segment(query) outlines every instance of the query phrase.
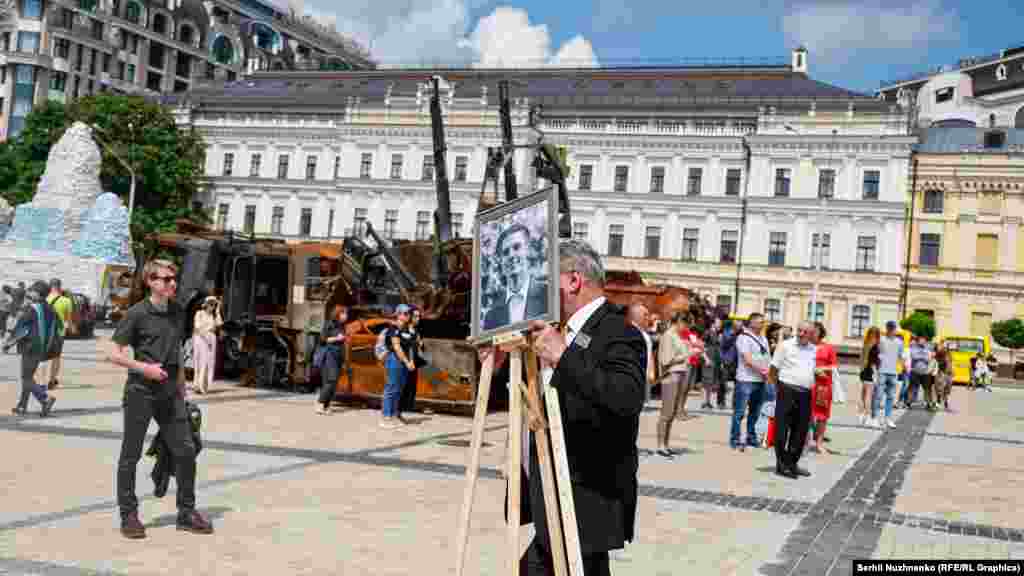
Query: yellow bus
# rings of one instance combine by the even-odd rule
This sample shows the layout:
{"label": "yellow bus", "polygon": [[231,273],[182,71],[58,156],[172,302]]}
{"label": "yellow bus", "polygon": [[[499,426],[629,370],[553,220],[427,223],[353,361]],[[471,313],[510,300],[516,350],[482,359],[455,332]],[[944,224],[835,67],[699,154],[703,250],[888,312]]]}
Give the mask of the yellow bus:
{"label": "yellow bus", "polygon": [[971,336],[951,336],[943,336],[939,343],[949,354],[952,367],[953,382],[966,385],[971,382],[971,358],[980,355],[985,359],[991,352],[991,345],[989,337]]}

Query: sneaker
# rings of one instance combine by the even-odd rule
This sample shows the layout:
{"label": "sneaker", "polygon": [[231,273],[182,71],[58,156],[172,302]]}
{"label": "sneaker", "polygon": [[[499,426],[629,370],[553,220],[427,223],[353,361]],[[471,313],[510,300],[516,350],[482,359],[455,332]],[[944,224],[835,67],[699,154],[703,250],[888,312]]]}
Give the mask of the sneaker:
{"label": "sneaker", "polygon": [[212,523],[197,511],[191,510],[183,513],[179,513],[176,523],[177,530],[185,531],[197,534],[211,534],[214,532]]}
{"label": "sneaker", "polygon": [[892,429],[896,428],[897,427],[895,422],[891,419],[890,418],[887,422],[888,427]]}
{"label": "sneaker", "polygon": [[132,539],[141,539],[145,538],[146,534],[144,525],[140,521],[136,512],[134,512],[126,516],[123,516],[121,520],[120,532],[125,538]]}
{"label": "sneaker", "polygon": [[40,413],[41,417],[45,417],[49,415],[56,401],[56,397],[50,396],[46,401],[42,408]]}
{"label": "sneaker", "polygon": [[401,423],[397,421],[394,418],[386,417],[379,422],[379,426],[384,429],[395,429],[401,426]]}
{"label": "sneaker", "polygon": [[12,414],[19,416],[23,416],[27,414],[27,409],[19,407],[16,407],[12,409]]}
{"label": "sneaker", "polygon": [[858,416],[859,425],[863,426],[866,424],[867,420],[867,415],[862,413]]}

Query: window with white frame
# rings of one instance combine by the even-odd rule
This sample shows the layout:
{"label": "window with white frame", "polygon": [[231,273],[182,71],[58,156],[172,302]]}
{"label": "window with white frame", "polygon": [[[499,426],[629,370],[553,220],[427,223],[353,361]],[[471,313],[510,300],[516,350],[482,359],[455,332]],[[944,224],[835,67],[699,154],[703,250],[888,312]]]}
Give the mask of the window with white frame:
{"label": "window with white frame", "polygon": [[434,178],[434,159],[432,154],[425,154],[423,158],[421,176],[421,181],[432,181]]}
{"label": "window with white frame", "polygon": [[360,179],[370,179],[372,175],[372,162],[373,160],[372,153],[366,152],[361,154],[360,169]]}
{"label": "window with white frame", "polygon": [[933,233],[922,233],[920,236],[920,243],[919,264],[923,266],[938,266],[939,260],[941,241],[941,235]]}
{"label": "window with white frame", "polygon": [[861,338],[864,334],[870,325],[870,307],[866,305],[853,305],[851,315],[851,328],[850,332],[852,337]]}
{"label": "window with white frame", "polygon": [[402,179],[403,155],[401,154],[393,154],[391,158],[391,162],[390,179]]}
{"label": "window with white frame", "polygon": [[466,182],[468,178],[468,156],[457,156],[455,163],[455,176],[454,180],[457,182]]}
{"label": "window with white frame", "polygon": [[645,257],[656,259],[660,257],[661,227],[655,226],[646,226],[645,243]]}
{"label": "window with white frame", "polygon": [[665,168],[660,166],[651,167],[651,176],[650,189],[652,193],[663,193],[664,191]]}
{"label": "window with white frame", "polygon": [[306,175],[306,180],[314,180],[316,177],[316,172],[318,157],[314,155],[307,156]]}
{"label": "window with white frame", "polygon": [[829,269],[830,265],[830,233],[820,235],[816,233],[812,235],[812,246],[810,267],[813,268]]}
{"label": "window with white frame", "polygon": [[225,153],[223,161],[223,176],[232,176],[233,171],[234,153]]}
{"label": "window with white frame", "polygon": [[385,213],[385,226],[384,233],[386,238],[390,239],[394,239],[397,233],[399,215],[398,217],[399,211],[396,209],[388,209]]}
{"label": "window with white frame", "polygon": [[416,240],[428,240],[431,236],[431,211],[417,211],[416,230]]}
{"label": "window with white frame", "polygon": [[307,237],[311,235],[312,217],[312,208],[301,208],[300,218],[299,235]]}
{"label": "window with white frame", "polygon": [[327,237],[331,237],[333,233],[335,216],[335,209],[329,209],[329,216],[327,230]]}
{"label": "window with white frame", "polygon": [[785,266],[785,260],[787,241],[787,234],[784,232],[771,232],[769,246],[769,265],[776,266]]}
{"label": "window with white frame", "polygon": [[229,213],[230,205],[227,203],[221,203],[218,205],[217,218],[217,225],[218,229],[223,231],[227,229],[227,225]]}
{"label": "window with white frame", "polygon": [[246,205],[243,224],[243,230],[245,234],[252,234],[254,233],[256,217],[256,211],[257,207],[254,205]]}
{"label": "window with white frame", "polygon": [[620,224],[611,224],[609,227],[608,250],[608,256],[620,257],[623,255],[624,237],[624,225]]}
{"label": "window with white frame", "polygon": [[836,171],[833,169],[823,169],[819,172],[818,195],[819,198],[833,198],[835,191],[835,185]]}
{"label": "window with white frame", "polygon": [[876,244],[877,240],[875,236],[859,236],[857,246],[856,271],[874,271],[876,258]]}
{"label": "window with white frame", "polygon": [[940,214],[944,212],[944,192],[941,190],[936,190],[927,190],[924,192],[923,213]]}
{"label": "window with white frame", "polygon": [[681,260],[686,261],[697,261],[699,252],[699,228],[686,228],[683,232]]}
{"label": "window with white frame", "polygon": [[701,194],[702,174],[702,168],[696,167],[692,167],[688,169],[687,191],[687,195],[692,196],[697,196]]}
{"label": "window with white frame", "polygon": [[764,311],[765,319],[771,322],[778,322],[782,320],[781,304],[781,300],[774,298],[767,298],[764,302]]}
{"label": "window with white frame", "polygon": [[341,169],[341,155],[336,155],[334,159],[333,178],[336,179],[340,177]]}
{"label": "window with white frame", "polygon": [[880,171],[876,170],[865,170],[863,178],[863,199],[868,200],[878,200],[880,193]]}
{"label": "window with white frame", "polygon": [[585,241],[589,242],[589,226],[587,222],[577,221],[573,223],[573,238],[577,240]]}
{"label": "window with white frame", "polygon": [[[817,302],[808,302],[807,311],[807,317],[809,321],[816,322],[824,322],[825,316],[825,303],[819,301]],[[812,303],[813,305],[814,312],[812,315]]]}
{"label": "window with white frame", "polygon": [[279,155],[278,175],[278,179],[287,179],[288,176],[290,157],[287,153]]}
{"label": "window with white frame", "polygon": [[731,168],[727,170],[725,195],[730,196],[738,196],[740,191],[742,176],[742,170]]}
{"label": "window with white frame", "polygon": [[283,228],[283,222],[285,214],[285,210],[283,206],[274,206],[272,210],[271,231],[274,234],[282,234]]}
{"label": "window with white frame", "polygon": [[365,234],[365,228],[368,215],[368,209],[364,208],[356,208],[354,212],[353,225],[353,235],[361,239]]}
{"label": "window with white frame", "polygon": [[790,196],[791,172],[790,168],[777,168],[775,174],[775,180],[774,195],[777,197],[786,197]]}
{"label": "window with white frame", "polygon": [[579,165],[580,167],[578,190],[591,190],[593,173],[593,165],[588,164]]}
{"label": "window with white frame", "polygon": [[261,153],[252,153],[250,160],[250,177],[259,177],[260,175],[262,157]]}
{"label": "window with white frame", "polygon": [[720,260],[723,263],[736,263],[737,251],[738,231],[734,230],[723,230],[721,233]]}
{"label": "window with white frame", "polygon": [[615,166],[614,188],[614,192],[621,193],[627,192],[629,170],[629,166]]}

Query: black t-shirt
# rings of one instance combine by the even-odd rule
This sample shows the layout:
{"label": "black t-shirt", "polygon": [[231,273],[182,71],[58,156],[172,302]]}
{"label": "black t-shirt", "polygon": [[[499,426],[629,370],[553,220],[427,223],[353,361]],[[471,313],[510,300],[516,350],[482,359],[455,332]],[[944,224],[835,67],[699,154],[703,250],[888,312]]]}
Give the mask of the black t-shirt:
{"label": "black t-shirt", "polygon": [[392,339],[398,336],[402,352],[405,354],[406,359],[413,360],[413,349],[416,336],[415,333],[407,329],[401,329],[395,326],[388,329],[388,333],[386,337],[389,350],[397,353],[393,346]]}
{"label": "black t-shirt", "polygon": [[161,364],[165,368],[179,365],[184,331],[184,315],[179,305],[174,301],[168,301],[167,311],[159,311],[148,298],[131,307],[119,324],[112,338],[115,343],[124,346],[131,346],[134,351],[134,358],[139,362]]}

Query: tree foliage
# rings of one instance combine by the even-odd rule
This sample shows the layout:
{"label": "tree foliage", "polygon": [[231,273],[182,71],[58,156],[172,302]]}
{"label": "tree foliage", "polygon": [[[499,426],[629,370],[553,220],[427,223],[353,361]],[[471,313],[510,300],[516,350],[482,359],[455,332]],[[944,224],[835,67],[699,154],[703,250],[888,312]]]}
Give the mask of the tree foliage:
{"label": "tree foliage", "polygon": [[143,97],[98,93],[74,100],[68,104],[50,101],[38,106],[27,116],[25,126],[15,139],[0,146],[0,194],[13,205],[31,201],[45,166],[50,150],[72,123],[81,121],[95,127],[95,136],[102,150],[101,183],[103,188],[119,195],[128,206],[131,177],[122,160],[133,167],[137,176],[135,200],[131,223],[133,238],[138,242],[153,232],[172,230],[178,218],[187,218],[206,223],[210,218],[205,212],[192,210],[192,197],[199,189],[205,157],[205,143],[194,129],[179,129],[168,109]]}
{"label": "tree foliage", "polygon": [[934,318],[927,314],[920,312],[916,312],[901,321],[900,326],[915,336],[924,336],[930,340],[936,335],[936,324]]}
{"label": "tree foliage", "polygon": [[1014,318],[993,323],[990,330],[992,338],[996,341],[996,343],[1011,350],[1011,357],[1018,350],[1024,347],[1024,321],[1018,318]]}

